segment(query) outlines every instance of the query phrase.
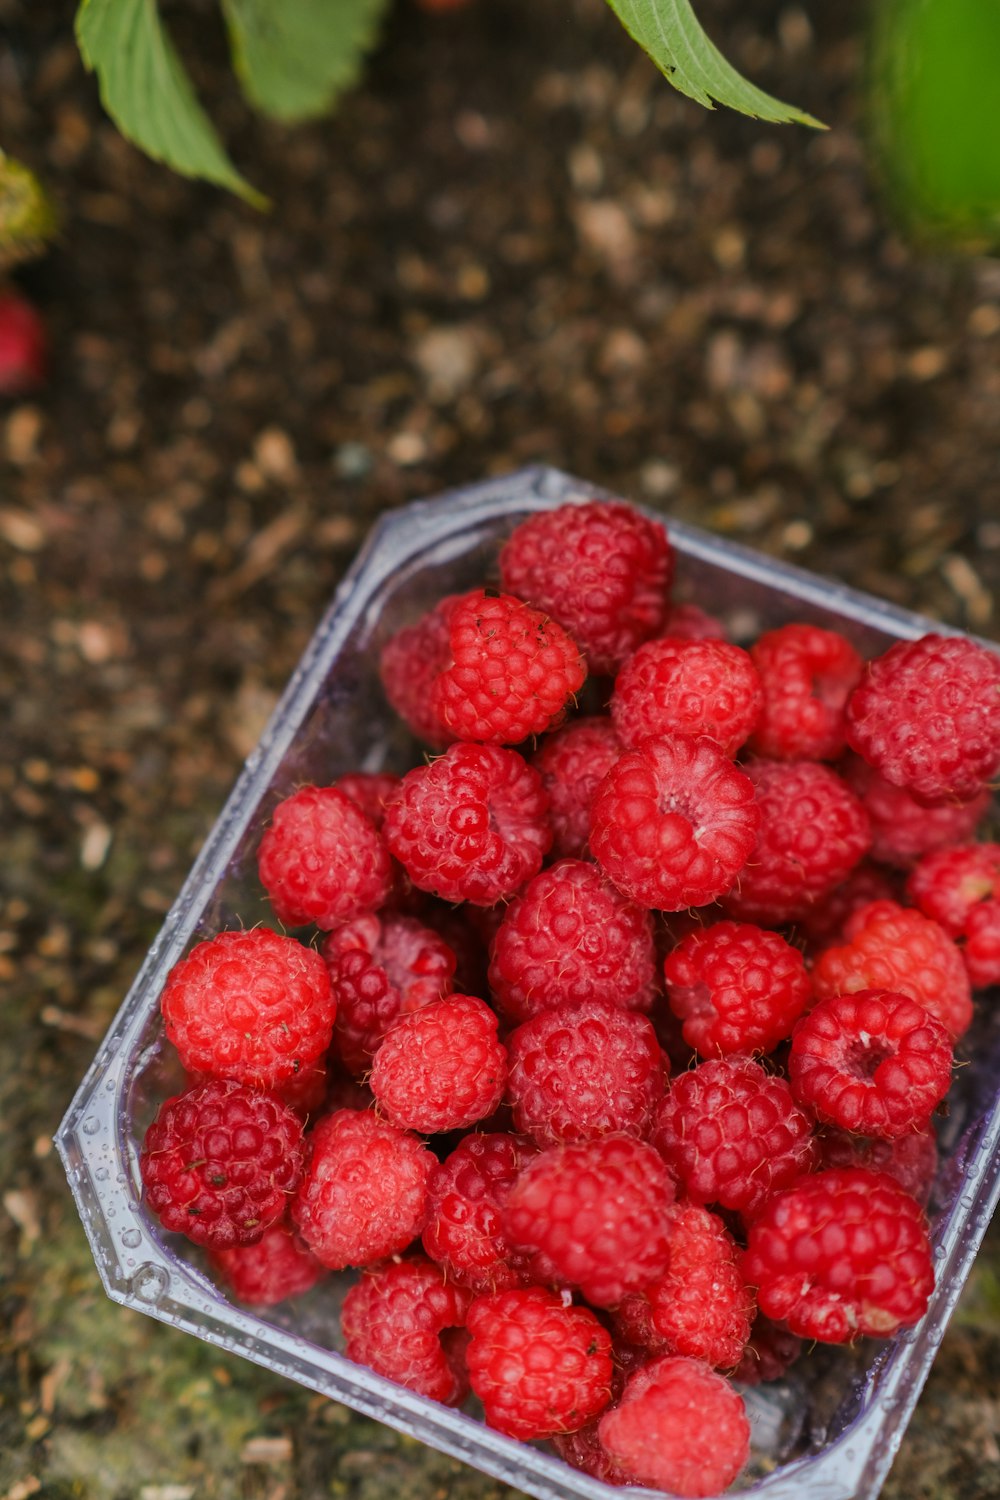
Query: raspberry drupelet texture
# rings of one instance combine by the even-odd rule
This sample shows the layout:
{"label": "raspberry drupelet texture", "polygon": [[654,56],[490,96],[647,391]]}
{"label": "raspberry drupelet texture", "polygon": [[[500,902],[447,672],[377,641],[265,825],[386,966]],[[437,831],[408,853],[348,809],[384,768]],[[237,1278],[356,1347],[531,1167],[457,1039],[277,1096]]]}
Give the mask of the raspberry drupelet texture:
{"label": "raspberry drupelet texture", "polygon": [[450,993],[456,965],[456,957],[443,938],[416,919],[391,913],[368,913],[340,927],[327,937],[322,950],[338,1009],[334,1033],[339,1056],[353,1073],[365,1073],[383,1036],[397,1020]]}
{"label": "raspberry drupelet texture", "polygon": [[885,1338],[920,1320],[935,1282],[926,1222],[921,1208],[891,1175],[858,1168],[829,1168],[816,1173],[773,1197],[750,1227],[743,1270],[748,1283],[757,1288],[758,1305],[769,1318],[786,1322],[790,1330],[801,1337],[831,1343],[850,1342],[860,1335]]}
{"label": "raspberry drupelet texture", "polygon": [[898,873],[863,859],[846,878],[818,904],[796,921],[796,930],[813,950],[843,941],[845,929],[859,910],[875,901],[889,900],[895,902],[901,893],[901,884]]}
{"label": "raspberry drupelet texture", "polygon": [[602,1001],[590,1000],[543,1012],[516,1029],[508,1039],[510,1066],[507,1098],[512,1107],[515,1127],[543,1146],[591,1140],[610,1134],[626,1134],[642,1139],[649,1135],[669,1065],[659,1046],[654,1029],[645,1017]]}
{"label": "raspberry drupelet texture", "polygon": [[729,914],[739,919],[771,925],[792,921],[806,914],[842,882],[868,851],[871,840],[870,823],[861,802],[832,768],[816,762],[783,762],[756,760],[743,768],[755,789],[761,821],[756,843],[724,904]]}
{"label": "raspberry drupelet texture", "polygon": [[736,1384],[752,1386],[781,1378],[803,1352],[803,1341],[780,1323],[776,1323],[758,1312],[753,1322],[749,1340],[740,1362],[731,1373],[730,1377]]}
{"label": "raspberry drupelet texture", "polygon": [[703,1360],[715,1368],[730,1369],[740,1361],[748,1340],[755,1309],[753,1296],[744,1283],[737,1245],[718,1216],[691,1202],[675,1206],[670,1213],[669,1260],[666,1273],[646,1288],[653,1328],[669,1352]]}
{"label": "raspberry drupelet texture", "polygon": [[456,1404],[465,1397],[468,1387],[463,1361],[445,1347],[441,1337],[448,1330],[463,1327],[471,1298],[470,1291],[447,1280],[440,1267],[424,1257],[418,1256],[368,1269],[344,1297],[341,1319],[347,1357],[406,1387],[445,1404]]}
{"label": "raspberry drupelet texture", "polygon": [[566,1304],[559,1295],[537,1286],[478,1297],[467,1311],[467,1326],[472,1338],[467,1351],[470,1385],[483,1404],[487,1424],[513,1437],[528,1440],[574,1431],[587,1424],[606,1408],[610,1400],[613,1369],[610,1336],[590,1309]]}
{"label": "raspberry drupelet texture", "polygon": [[469,594],[456,594],[444,597],[414,624],[400,629],[382,648],[379,666],[381,681],[388,702],[417,738],[433,748],[440,749],[456,738],[441,721],[432,702],[432,684],[450,661],[450,620],[453,609],[467,598]]}
{"label": "raspberry drupelet texture", "polygon": [[264,928],[245,931],[224,932],[201,943],[172,969],[160,998],[166,1033],[188,1071],[229,1078],[263,1088],[280,1088],[320,1063],[330,1044],[337,1006],[321,956],[296,940]]}
{"label": "raspberry drupelet texture", "polygon": [[430,1134],[465,1128],[491,1115],[502,1100],[507,1080],[507,1050],[497,1037],[498,1017],[480,998],[453,994],[400,1019],[388,1033],[375,1055],[369,1082],[382,1113],[397,1126]]}
{"label": "raspberry drupelet texture", "polygon": [[385,772],[374,773],[352,772],[340,777],[335,784],[336,789],[348,796],[379,830],[383,826],[386,803],[398,788],[401,778],[393,773]]}
{"label": "raspberry drupelet texture", "polygon": [[789,1034],[812,997],[812,987],[802,954],[776,933],[751,924],[723,921],[691,932],[666,957],[664,968],[669,1004],[674,1014],[682,1021],[684,1040],[704,1058],[739,1052],[770,1051]]}
{"label": "raspberry drupelet texture", "polygon": [[387,809],[385,835],[392,854],[402,863],[414,885],[448,900],[490,906],[511,896],[539,870],[553,840],[540,776],[515,750],[460,742],[431,764],[409,771]]}
{"label": "raspberry drupelet texture", "polygon": [[428,1185],[428,1215],[422,1241],[427,1254],[442,1266],[447,1276],[479,1293],[506,1290],[529,1283],[528,1258],[513,1251],[503,1231],[502,1214],[511,1187],[525,1164],[538,1153],[532,1142],[505,1132],[467,1135],[444,1161],[434,1169]]}
{"label": "raspberry drupelet texture", "polygon": [[858,756],[848,755],[842,763],[843,774],[854,792],[860,797],[869,816],[872,829],[871,857],[882,864],[906,869],[923,855],[970,839],[990,808],[990,791],[984,788],[967,801],[952,800],[931,807],[919,801],[906,789],[892,784]]}
{"label": "raspberry drupelet texture", "polygon": [[1000,762],[1000,656],[969,639],[929,634],[916,641],[900,641],[869,663],[847,706],[847,743],[887,779],[929,802],[970,799],[993,777]]}
{"label": "raspberry drupelet texture", "polygon": [[972,1018],[972,1003],[969,979],[959,949],[940,925],[915,910],[890,901],[876,901],[858,910],[847,923],[844,943],[824,949],[813,962],[812,979],[817,1000],[867,989],[888,989],[910,997],[941,1022],[955,1040],[966,1032]]}
{"label": "raspberry drupelet texture", "polygon": [[361,1265],[402,1252],[421,1232],[426,1221],[428,1180],[436,1160],[422,1141],[370,1112],[340,1109],[320,1120],[310,1135],[306,1174],[291,1208],[293,1221],[317,1258],[331,1270]]}
{"label": "raspberry drupelet texture", "polygon": [[651,521],[623,502],[597,502],[570,504],[531,517],[516,528],[500,554],[502,587],[550,615],[572,636],[587,657],[591,671],[611,675],[640,644],[663,630],[675,560],[663,526]]}
{"label": "raspberry drupelet texture", "polygon": [[752,781],[710,742],[676,734],[646,741],[640,748],[623,754],[594,793],[591,816],[591,850],[603,869],[624,893],[641,905],[666,911],[678,911],[711,903],[731,887],[750,857],[761,821]]}
{"label": "raspberry drupelet texture", "polygon": [[726,631],[724,623],[693,602],[677,603],[669,609],[661,634],[678,639],[693,640],[716,640],[721,641],[726,639]]}
{"label": "raspberry drupelet texture", "polygon": [[756,669],[747,651],[723,641],[662,638],[645,643],[626,661],[617,676],[609,710],[622,745],[633,749],[651,736],[678,733],[710,739],[726,756],[733,757],[757,723],[764,697]]}
{"label": "raspberry drupelet texture", "polygon": [[261,840],[258,853],[258,873],[278,919],[290,927],[314,923],[325,931],[385,902],[391,892],[393,876],[388,850],[377,828],[346,793],[334,787],[305,786],[277,805]]}
{"label": "raspberry drupelet texture", "polygon": [[515,744],[532,735],[542,734],[558,721],[586,678],[586,668],[576,643],[555,621],[511,595],[493,595],[481,590],[456,603],[449,616],[449,661],[431,685],[431,709],[456,739],[495,744]]}
{"label": "raspberry drupelet texture", "polygon": [[906,888],[909,898],[925,915],[939,923],[951,937],[959,942],[971,985],[983,987],[1000,982],[1000,843],[964,844],[929,854],[920,860],[909,875]]}
{"label": "raspberry drupelet texture", "polygon": [[558,857],[585,858],[589,847],[591,804],[595,790],[623,751],[609,717],[591,716],[572,722],[546,737],[533,757],[531,762],[540,775],[550,803],[550,816],[553,832],[553,853]]}
{"label": "raspberry drupelet texture", "polygon": [[594,1306],[613,1307],[630,1291],[639,1290],[665,1271],[669,1252],[669,1209],[674,1199],[674,1183],[654,1149],[629,1137],[611,1136],[584,1144],[550,1148],[528,1163],[508,1196],[503,1222],[510,1241],[521,1250],[540,1252],[561,1282],[577,1287]]}
{"label": "raspberry drupelet texture", "polygon": [[793,1098],[788,1082],[767,1072],[760,1064],[744,1056],[707,1061],[673,1079],[660,1108],[652,1142],[692,1202],[716,1205],[752,1216],[771,1195],[814,1167],[818,1156],[810,1119]]}
{"label": "raspberry drupelet texture", "polygon": [[270,1227],[256,1244],[209,1252],[209,1261],[228,1284],[237,1299],[252,1306],[270,1306],[308,1291],[323,1277],[325,1269],[287,1223],[282,1222]]}
{"label": "raspberry drupelet texture", "polygon": [[594,864],[569,859],[560,861],[535,876],[508,908],[492,942],[489,982],[495,1001],[508,1019],[517,1023],[563,1003],[597,1000],[635,1010],[649,1010],[659,989],[651,917],[625,895]]}
{"label": "raspberry drupelet texture", "polygon": [[700,1361],[671,1355],[659,1357],[629,1376],[620,1403],[602,1416],[598,1429],[601,1445],[633,1483],[668,1491],[671,1495],[685,1497],[715,1497],[737,1478],[750,1456],[750,1428],[742,1398],[725,1378]]}
{"label": "raspberry drupelet texture", "polygon": [[290,1198],[303,1179],[303,1125],[294,1112],[272,1095],[231,1080],[210,1079],[165,1102],[145,1134],[139,1161],[146,1202],[167,1229],[182,1233],[196,1243],[216,1251],[253,1243],[284,1216]]}
{"label": "raspberry drupelet texture", "polygon": [[789,1057],[789,1075],[794,1097],[821,1120],[859,1134],[892,1139],[924,1126],[949,1089],[952,1075],[953,1051],[948,1030],[915,1001],[892,991],[871,989],[821,1000],[795,1027]]}
{"label": "raspberry drupelet texture", "polygon": [[808,624],[792,623],[762,634],[749,650],[763,688],[763,708],[748,747],[761,757],[785,760],[833,761],[844,751],[847,700],[862,675],[863,661],[852,645],[840,633]]}
{"label": "raspberry drupelet texture", "polygon": [[927,1205],[934,1182],[938,1161],[936,1137],[931,1125],[890,1140],[862,1136],[833,1127],[825,1127],[819,1133],[820,1167],[861,1167],[891,1175],[923,1208]]}

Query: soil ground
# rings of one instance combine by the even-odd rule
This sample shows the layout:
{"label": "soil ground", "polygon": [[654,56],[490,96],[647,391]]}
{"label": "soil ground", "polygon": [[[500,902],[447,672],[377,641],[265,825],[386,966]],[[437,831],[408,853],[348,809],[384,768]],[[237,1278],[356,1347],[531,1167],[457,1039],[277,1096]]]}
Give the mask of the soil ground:
{"label": "soil ground", "polygon": [[[376,1500],[509,1500],[515,1493],[365,1420],[105,1301],[49,1138],[335,584],[374,515],[411,498],[532,461],[547,461],[706,527],[991,636],[1000,563],[1000,263],[918,250],[893,227],[866,152],[862,104],[864,7],[702,0],[699,10],[738,65],[832,125],[824,135],[705,112],[670,91],[597,0],[477,0],[465,13],[430,19],[400,0],[365,80],[331,121],[288,132],[251,120],[228,80],[214,6],[183,0],[165,9],[238,161],[276,204],[269,217],[147,162],[116,135],[75,55],[68,0],[0,0],[0,142],[44,174],[63,211],[61,243],[21,278],[52,328],[52,380],[41,395],[0,411],[0,521],[4,722],[0,1052],[0,1496],[5,1500]],[[985,1500],[1000,1493],[1000,1237],[982,1255],[884,1492],[892,1500]]]}

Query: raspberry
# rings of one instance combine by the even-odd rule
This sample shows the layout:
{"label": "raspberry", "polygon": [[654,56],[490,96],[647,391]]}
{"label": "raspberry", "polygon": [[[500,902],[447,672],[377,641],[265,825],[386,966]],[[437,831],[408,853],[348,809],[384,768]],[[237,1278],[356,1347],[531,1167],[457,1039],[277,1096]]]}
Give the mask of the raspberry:
{"label": "raspberry", "polygon": [[598,1415],[610,1401],[613,1368],[610,1336],[589,1309],[565,1304],[559,1295],[539,1287],[505,1291],[475,1299],[468,1311],[467,1326],[472,1337],[467,1352],[470,1385],[483,1404],[487,1424],[513,1437],[528,1440],[577,1430]]}
{"label": "raspberry", "polygon": [[700,1359],[717,1368],[731,1368],[740,1361],[748,1340],[755,1304],[743,1281],[736,1244],[720,1219],[702,1207],[689,1203],[675,1207],[670,1213],[669,1260],[666,1273],[646,1288],[653,1329],[665,1342],[669,1352]]}
{"label": "raspberry", "polygon": [[678,1356],[662,1356],[636,1372],[627,1381],[620,1404],[601,1417],[598,1430],[601,1442],[609,1456],[638,1484],[668,1491],[673,1495],[687,1497],[715,1496],[730,1485],[747,1462],[750,1449],[750,1428],[742,1399],[726,1379],[699,1361]]}
{"label": "raspberry", "polygon": [[789,1075],[794,1096],[822,1120],[860,1134],[889,1138],[899,1137],[925,1124],[950,1087],[953,1059],[950,1038],[944,1026],[915,1001],[888,990],[869,989],[823,999],[795,1026],[789,1058]]}
{"label": "raspberry", "polygon": [[644,1139],[650,1132],[657,1103],[662,1095],[667,1064],[648,1019],[602,1001],[590,1000],[545,1011],[516,1029],[508,1039],[510,1062],[508,1100],[512,1106],[515,1127],[543,1145],[587,1141],[618,1132]]}
{"label": "raspberry", "polygon": [[285,1213],[289,1197],[297,1189],[303,1172],[303,1127],[296,1114],[271,1094],[255,1091],[236,1081],[211,1079],[167,1100],[146,1132],[139,1161],[146,1202],[167,1229],[180,1232],[199,1245],[218,1250],[256,1243]]}
{"label": "raspberry", "polygon": [[535,515],[518,525],[500,554],[502,587],[548,614],[574,637],[595,673],[613,673],[642,642],[663,630],[674,559],[664,529],[623,502],[594,502],[567,505]]}
{"label": "raspberry", "polygon": [[536,1156],[536,1149],[530,1142],[505,1133],[467,1135],[433,1173],[428,1186],[428,1221],[423,1233],[423,1246],[428,1255],[442,1266],[446,1274],[479,1293],[507,1290],[529,1281],[525,1257],[514,1254],[502,1229],[502,1213],[510,1189],[526,1162]]}
{"label": "raspberry", "polygon": [[644,644],[625,662],[616,679],[609,710],[617,733],[626,748],[634,748],[651,736],[681,733],[710,739],[727,756],[732,757],[748,737],[759,716],[763,700],[762,689],[755,667],[745,650],[723,641],[662,638]]}
{"label": "raspberry", "polygon": [[431,687],[431,709],[457,739],[508,745],[544,732],[557,722],[585,680],[586,668],[575,643],[557,623],[515,597],[478,591],[455,604],[449,616],[449,661]]}
{"label": "raspberry", "polygon": [[622,1007],[648,1010],[658,989],[652,927],[650,915],[615,888],[593,864],[563,859],[534,877],[508,909],[492,942],[489,983],[497,1004],[508,1019],[520,1022],[563,1003],[597,1000]]}
{"label": "raspberry", "polygon": [[558,857],[585,858],[589,844],[591,804],[595,790],[623,750],[609,718],[593,716],[578,720],[547,736],[532,759],[532,764],[539,773],[550,803],[550,816],[553,832],[553,853]]}
{"label": "raspberry", "polygon": [[387,810],[385,832],[389,848],[406,869],[415,886],[450,900],[489,906],[508,898],[537,871],[551,844],[552,833],[547,818],[547,800],[538,774],[512,749],[463,743],[453,746],[434,763],[409,771]]}
{"label": "raspberry", "polygon": [[0,398],[7,396],[16,397],[29,393],[43,384],[47,373],[47,339],[43,322],[37,311],[28,301],[12,292],[0,292]]}
{"label": "raspberry", "polygon": [[848,923],[846,943],[823,950],[813,965],[813,988],[818,999],[870,989],[888,989],[910,997],[941,1021],[955,1040],[967,1030],[973,1016],[969,982],[960,951],[938,924],[914,910],[881,900],[858,910]]}
{"label": "raspberry", "polygon": [[336,789],[346,794],[374,825],[380,830],[384,821],[386,803],[399,787],[401,778],[394,774],[386,772],[374,773],[355,772],[346,774],[335,783]]}
{"label": "raspberry", "polygon": [[754,849],[724,903],[730,915],[745,920],[776,925],[805,915],[847,876],[867,852],[871,839],[869,820],[860,801],[833,769],[815,762],[756,761],[743,768],[755,789],[762,822]]}
{"label": "raspberry", "polygon": [[330,1044],[337,1007],[321,956],[294,939],[261,927],[250,931],[224,932],[199,944],[172,969],[160,998],[166,1033],[188,1071],[232,1078],[261,1088],[281,1088],[321,1061]]}
{"label": "raspberry", "polygon": [[823,947],[842,940],[845,929],[857,911],[875,901],[896,900],[900,893],[900,884],[895,874],[863,859],[837,887],[807,913],[797,919],[796,926],[812,947]]}
{"label": "raspberry", "polygon": [[621,756],[595,793],[591,813],[591,848],[597,860],[617,886],[638,903],[670,912],[710,903],[730,887],[750,856],[761,820],[751,780],[709,742],[677,734],[650,740]]}
{"label": "raspberry", "polygon": [[726,921],[693,931],[666,957],[664,971],[671,1010],[683,1023],[684,1040],[704,1057],[740,1052],[770,1051],[787,1036],[812,997],[812,987],[801,953],[777,934],[753,925]]}
{"label": "raspberry", "polygon": [[739,1385],[752,1386],[781,1378],[802,1353],[803,1341],[783,1326],[758,1313],[753,1321],[749,1340],[741,1360],[731,1374],[731,1379]]}
{"label": "raspberry", "polygon": [[906,887],[909,898],[925,915],[938,922],[952,938],[962,942],[962,953],[972,986],[983,987],[1000,982],[1000,843],[984,843],[959,846],[931,853],[920,860],[910,874]]}
{"label": "raspberry", "polygon": [[414,624],[401,629],[385,644],[380,655],[379,670],[383,689],[390,705],[418,739],[437,749],[443,748],[455,737],[442,723],[433,705],[431,694],[434,681],[448,665],[450,658],[450,618],[455,607],[469,596],[465,594],[447,595]]}
{"label": "raspberry", "polygon": [[313,922],[325,931],[387,901],[392,887],[392,869],[387,850],[378,830],[347,794],[332,787],[306,786],[278,804],[261,840],[258,855],[258,872],[278,919],[291,927]]}
{"label": "raspberry", "polygon": [[267,1307],[308,1291],[323,1277],[325,1270],[287,1223],[278,1223],[267,1230],[257,1243],[208,1252],[209,1261],[228,1283],[237,1299],[252,1306]]}
{"label": "raspberry", "polygon": [[820,1171],[775,1196],[751,1225],[743,1269],[748,1283],[758,1288],[758,1305],[769,1318],[785,1321],[793,1334],[831,1344],[848,1342],[863,1334],[883,1339],[918,1321],[925,1311],[934,1280],[926,1222],[919,1206],[890,1175],[858,1168],[833,1168]]}
{"label": "raspberry", "polygon": [[832,1127],[823,1128],[818,1137],[821,1167],[862,1167],[892,1175],[921,1206],[926,1207],[936,1175],[938,1156],[934,1130],[928,1126],[891,1140],[867,1138]]}
{"label": "raspberry", "polygon": [[450,1358],[441,1338],[446,1330],[463,1327],[471,1296],[467,1290],[447,1281],[440,1268],[421,1256],[366,1270],[344,1298],[341,1317],[346,1356],[409,1389],[446,1404],[458,1404],[468,1391],[462,1362]]}
{"label": "raspberry", "polygon": [[752,1216],[773,1193],[813,1169],[817,1156],[809,1119],[795,1101],[788,1084],[749,1058],[737,1056],[704,1062],[673,1080],[660,1108],[652,1142],[693,1203],[714,1204]]}
{"label": "raspberry", "polygon": [[465,1128],[491,1115],[503,1098],[507,1076],[507,1052],[497,1037],[497,1016],[478,998],[453,994],[423,1008],[397,1022],[375,1054],[369,1085],[385,1117],[401,1127],[429,1133]]}
{"label": "raspberry", "polygon": [[611,1136],[584,1144],[550,1148],[528,1164],[509,1194],[504,1219],[506,1233],[515,1247],[543,1254],[561,1281],[580,1288],[587,1300],[598,1306],[614,1306],[628,1292],[640,1289],[665,1271],[668,1257],[668,1210],[674,1198],[674,1186],[663,1163],[651,1147],[627,1137]]}
{"label": "raspberry", "polygon": [[965,939],[961,952],[971,984],[975,987],[984,987],[1000,983],[1000,903],[988,900],[972,908],[966,922]]}
{"label": "raspberry", "polygon": [[602,1447],[598,1434],[599,1419],[595,1419],[574,1433],[553,1435],[552,1444],[559,1457],[569,1465],[608,1485],[623,1486],[630,1483],[629,1477]]}
{"label": "raspberry", "polygon": [[1000,656],[969,639],[929,634],[916,641],[898,641],[881,656],[868,663],[860,683],[851,696],[847,711],[849,744],[892,783],[929,802],[970,799],[992,778],[1000,762]]}
{"label": "raspberry", "polygon": [[661,635],[684,640],[726,640],[726,630],[721,621],[693,602],[674,604],[668,611]]}
{"label": "raspberry", "polygon": [[971,838],[990,806],[990,791],[983,789],[967,801],[947,802],[931,807],[919,802],[904,788],[895,786],[859,757],[848,756],[843,765],[845,779],[862,801],[869,816],[872,828],[871,856],[882,863],[905,868],[922,855]]}
{"label": "raspberry", "polygon": [[363,915],[335,930],[325,941],[322,949],[337,1004],[335,1035],[338,1052],[347,1067],[356,1074],[366,1072],[383,1037],[396,1020],[450,993],[456,964],[455,955],[440,936],[413,918],[388,913]]}
{"label": "raspberry", "polygon": [[863,661],[851,644],[839,633],[808,624],[792,623],[762,634],[749,651],[763,687],[763,709],[748,745],[757,754],[767,759],[823,761],[836,759],[845,748],[846,704],[863,671]]}
{"label": "raspberry", "polygon": [[371,1113],[342,1109],[322,1118],[311,1133],[309,1158],[304,1181],[292,1207],[292,1217],[313,1253],[331,1270],[361,1265],[402,1252],[421,1232],[425,1223],[427,1182],[436,1162],[421,1140]]}

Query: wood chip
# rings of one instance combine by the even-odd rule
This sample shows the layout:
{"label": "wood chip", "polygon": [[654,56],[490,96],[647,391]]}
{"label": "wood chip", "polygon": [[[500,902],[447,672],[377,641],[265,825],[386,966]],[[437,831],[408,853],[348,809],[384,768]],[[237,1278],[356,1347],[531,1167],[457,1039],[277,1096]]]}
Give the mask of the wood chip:
{"label": "wood chip", "polygon": [[275,1437],[260,1436],[249,1439],[244,1445],[239,1456],[244,1464],[274,1465],[289,1462],[292,1457],[292,1442],[287,1436]]}

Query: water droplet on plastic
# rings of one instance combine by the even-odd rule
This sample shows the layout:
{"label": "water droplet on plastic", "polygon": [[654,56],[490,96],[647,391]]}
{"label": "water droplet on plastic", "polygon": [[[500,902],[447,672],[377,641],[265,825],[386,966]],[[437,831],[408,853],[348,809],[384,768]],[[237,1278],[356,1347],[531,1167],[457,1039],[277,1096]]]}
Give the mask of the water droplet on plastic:
{"label": "water droplet on plastic", "polygon": [[136,1271],[131,1281],[132,1294],[140,1301],[155,1306],[164,1295],[169,1285],[169,1277],[164,1269],[151,1263],[145,1263]]}
{"label": "water droplet on plastic", "polygon": [[100,1128],[100,1121],[97,1116],[92,1115],[83,1120],[82,1129],[85,1134],[93,1135],[99,1132]]}
{"label": "water droplet on plastic", "polygon": [[142,1238],[140,1230],[133,1228],[124,1231],[121,1236],[123,1244],[129,1248],[136,1248],[141,1244]]}
{"label": "water droplet on plastic", "polygon": [[96,1169],[94,1174],[96,1181],[103,1182],[107,1181],[110,1175],[108,1168],[103,1166]]}

